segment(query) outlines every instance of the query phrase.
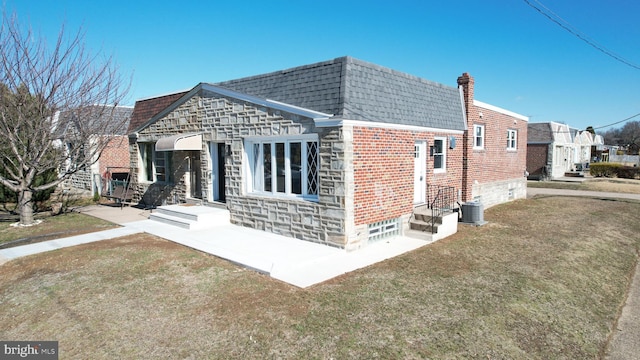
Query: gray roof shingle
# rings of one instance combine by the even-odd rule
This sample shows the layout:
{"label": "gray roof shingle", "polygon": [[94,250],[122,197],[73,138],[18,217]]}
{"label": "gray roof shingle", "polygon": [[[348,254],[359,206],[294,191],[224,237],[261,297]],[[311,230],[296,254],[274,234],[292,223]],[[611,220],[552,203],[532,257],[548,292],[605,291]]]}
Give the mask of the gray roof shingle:
{"label": "gray roof shingle", "polygon": [[378,122],[457,130],[465,130],[465,119],[461,96],[458,89],[349,57],[341,57],[336,59],[256,76],[218,83],[214,85],[247,94],[321,112],[332,114],[336,117],[351,120]]}
{"label": "gray roof shingle", "polygon": [[545,144],[552,143],[554,140],[552,131],[550,123],[529,123],[527,131],[527,142],[532,144],[536,143],[541,144]]}

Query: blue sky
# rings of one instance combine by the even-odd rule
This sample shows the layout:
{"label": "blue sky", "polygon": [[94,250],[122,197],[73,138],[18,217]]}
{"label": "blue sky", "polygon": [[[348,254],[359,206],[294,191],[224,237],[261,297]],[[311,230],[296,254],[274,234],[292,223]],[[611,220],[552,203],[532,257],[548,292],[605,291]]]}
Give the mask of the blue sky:
{"label": "blue sky", "polygon": [[[123,73],[132,75],[131,106],[138,99],[184,90],[203,82],[216,82],[304,65],[346,55],[455,87],[457,77],[466,71],[475,77],[475,99],[531,117],[531,122],[558,121],[583,129],[590,125],[598,128],[640,113],[640,70],[626,65],[598,51],[545,17],[522,0],[474,0],[442,1],[420,0],[366,1],[334,0],[189,1],[3,0],[6,11],[16,12],[20,21],[53,41],[62,24],[72,33],[82,26],[86,32],[86,46],[92,50],[113,54]],[[640,3],[636,0],[538,0],[573,27],[601,46],[640,67]],[[536,0],[528,0],[538,6]]]}

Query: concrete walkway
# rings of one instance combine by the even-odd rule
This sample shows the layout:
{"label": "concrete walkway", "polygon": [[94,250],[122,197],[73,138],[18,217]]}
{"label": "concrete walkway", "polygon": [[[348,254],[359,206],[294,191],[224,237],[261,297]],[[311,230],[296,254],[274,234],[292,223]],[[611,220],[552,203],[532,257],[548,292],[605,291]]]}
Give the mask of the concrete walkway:
{"label": "concrete walkway", "polygon": [[227,224],[200,230],[189,230],[147,219],[150,211],[131,207],[120,208],[100,205],[84,207],[77,211],[123,225],[121,228],[0,250],[0,262],[41,252],[122,236],[145,232],[219,257],[269,275],[274,278],[302,288],[308,287],[357,269],[362,268],[416,249],[427,244],[425,240],[403,237],[387,239],[370,245],[360,250],[350,252],[340,249],[290,238],[258,230]]}
{"label": "concrete walkway", "polygon": [[538,195],[570,196],[579,197],[605,198],[608,199],[625,199],[636,200],[640,201],[640,194],[617,193],[611,192],[588,191],[576,190],[557,189],[545,188],[537,188],[527,187],[527,198],[531,198]]}
{"label": "concrete walkway", "polygon": [[[635,272],[629,290],[628,295],[621,313],[605,353],[605,359],[612,360],[635,360],[640,358],[640,261],[636,266]],[[572,196],[613,199],[640,200],[640,194],[634,194],[603,192],[571,190],[552,189],[542,188],[527,188],[527,198],[541,195],[545,196]]]}

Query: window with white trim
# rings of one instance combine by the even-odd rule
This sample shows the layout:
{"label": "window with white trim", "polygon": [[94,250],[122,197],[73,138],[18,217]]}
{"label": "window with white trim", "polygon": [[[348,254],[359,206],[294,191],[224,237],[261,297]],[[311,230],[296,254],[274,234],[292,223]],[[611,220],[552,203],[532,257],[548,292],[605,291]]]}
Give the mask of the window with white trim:
{"label": "window with white trim", "polygon": [[507,130],[507,150],[516,150],[517,148],[517,131],[515,130]]}
{"label": "window with white trim", "polygon": [[473,148],[476,149],[483,149],[484,147],[484,140],[485,130],[484,125],[475,125],[475,123],[473,127],[474,131],[474,143]]}
{"label": "window with white trim", "polygon": [[272,138],[254,138],[245,140],[245,151],[247,156],[248,174],[246,185],[248,193],[256,193],[307,198],[312,200],[317,199],[318,195],[319,144],[316,135],[308,135],[300,137]]}
{"label": "window with white trim", "polygon": [[442,137],[436,137],[434,140],[434,145],[431,149],[432,152],[434,172],[446,172],[446,138]]}
{"label": "window with white trim", "polygon": [[163,151],[161,152],[155,151],[155,143],[139,143],[140,164],[139,171],[139,180],[145,182],[160,182],[169,183],[173,182],[172,166],[173,156],[173,152],[169,151]]}

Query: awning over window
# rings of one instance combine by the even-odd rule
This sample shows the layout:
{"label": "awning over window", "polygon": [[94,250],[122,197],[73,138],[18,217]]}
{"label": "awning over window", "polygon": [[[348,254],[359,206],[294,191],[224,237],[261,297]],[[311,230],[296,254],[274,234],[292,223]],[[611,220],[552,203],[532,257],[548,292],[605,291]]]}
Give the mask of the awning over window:
{"label": "awning over window", "polygon": [[181,134],[175,135],[168,137],[162,138],[156,142],[155,149],[157,151],[165,151],[188,150],[198,150],[198,151],[202,149],[202,134],[192,134]]}

